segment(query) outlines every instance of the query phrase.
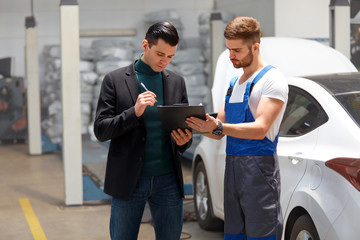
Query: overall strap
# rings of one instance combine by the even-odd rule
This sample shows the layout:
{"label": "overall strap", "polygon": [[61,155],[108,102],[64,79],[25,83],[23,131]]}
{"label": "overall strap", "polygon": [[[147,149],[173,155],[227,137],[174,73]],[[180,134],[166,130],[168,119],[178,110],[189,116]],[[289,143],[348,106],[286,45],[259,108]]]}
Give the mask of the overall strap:
{"label": "overall strap", "polygon": [[246,84],[246,87],[244,97],[244,101],[247,102],[249,100],[251,92],[256,83],[264,76],[264,74],[272,68],[274,67],[270,65],[268,65],[262,69],[255,77],[252,81]]}
{"label": "overall strap", "polygon": [[225,99],[226,102],[229,102],[230,97],[232,93],[233,88],[235,85],[239,77],[237,76],[233,77],[230,81],[230,85],[227,91],[227,93]]}
{"label": "overall strap", "polygon": [[256,76],[252,82],[248,83],[246,88],[247,98],[249,97],[255,84],[264,76],[267,71],[275,67],[271,66],[273,65],[268,65],[264,67]]}
{"label": "overall strap", "polygon": [[[251,92],[253,87],[261,78],[266,72],[272,68],[275,68],[271,65],[268,65],[261,70],[250,84],[251,84],[250,89],[250,94]],[[228,102],[232,94],[233,88],[235,84],[239,78],[237,75],[230,80],[230,85],[227,91],[227,92],[226,96],[225,101]]]}
{"label": "overall strap", "polygon": [[271,66],[273,65],[268,65],[262,69],[257,75],[252,82],[253,85],[255,85],[262,77],[267,71],[275,67]]}

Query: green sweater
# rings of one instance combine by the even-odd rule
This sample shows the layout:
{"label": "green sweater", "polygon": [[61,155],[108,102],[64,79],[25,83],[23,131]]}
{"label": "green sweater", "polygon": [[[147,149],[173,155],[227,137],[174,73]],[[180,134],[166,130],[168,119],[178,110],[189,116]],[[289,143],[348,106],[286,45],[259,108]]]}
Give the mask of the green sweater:
{"label": "green sweater", "polygon": [[148,90],[155,93],[157,101],[153,107],[148,106],[143,115],[145,122],[147,136],[146,140],[145,157],[142,172],[142,176],[157,176],[167,174],[173,171],[173,166],[171,149],[170,136],[163,131],[162,124],[157,109],[157,105],[164,105],[164,99],[162,73],[153,71],[141,58],[135,63],[135,69],[141,94],[146,90],[140,85],[141,81],[146,86]]}

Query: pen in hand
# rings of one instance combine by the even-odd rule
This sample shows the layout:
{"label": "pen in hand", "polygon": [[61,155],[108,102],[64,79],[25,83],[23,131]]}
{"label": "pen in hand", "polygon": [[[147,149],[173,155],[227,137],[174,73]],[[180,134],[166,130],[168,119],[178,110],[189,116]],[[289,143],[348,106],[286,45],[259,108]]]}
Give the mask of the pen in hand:
{"label": "pen in hand", "polygon": [[[145,86],[143,82],[140,83],[141,85],[145,90],[145,91],[149,91],[146,86]],[[156,98],[155,101],[156,102],[157,102]]]}

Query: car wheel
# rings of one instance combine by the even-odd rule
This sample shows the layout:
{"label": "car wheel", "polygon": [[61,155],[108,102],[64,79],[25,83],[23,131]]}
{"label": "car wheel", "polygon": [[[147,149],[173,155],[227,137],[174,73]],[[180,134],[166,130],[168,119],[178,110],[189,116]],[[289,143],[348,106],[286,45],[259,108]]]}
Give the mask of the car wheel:
{"label": "car wheel", "polygon": [[207,176],[205,168],[203,162],[199,162],[196,166],[194,177],[194,182],[195,210],[198,222],[201,228],[208,230],[219,230],[223,229],[223,221],[215,217],[213,213],[210,193],[209,189]]}
{"label": "car wheel", "polygon": [[292,231],[291,230],[290,240],[320,240],[316,229],[312,220],[309,215],[306,214],[301,216],[295,221]]}

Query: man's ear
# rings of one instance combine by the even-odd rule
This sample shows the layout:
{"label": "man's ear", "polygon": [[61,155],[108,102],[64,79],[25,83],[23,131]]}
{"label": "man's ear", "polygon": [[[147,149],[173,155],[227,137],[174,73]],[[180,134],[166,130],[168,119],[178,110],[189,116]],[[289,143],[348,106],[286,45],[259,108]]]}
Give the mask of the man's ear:
{"label": "man's ear", "polygon": [[253,50],[255,51],[259,51],[260,45],[259,43],[255,42],[253,45]]}
{"label": "man's ear", "polygon": [[149,46],[148,42],[145,38],[142,42],[142,50],[145,52]]}

